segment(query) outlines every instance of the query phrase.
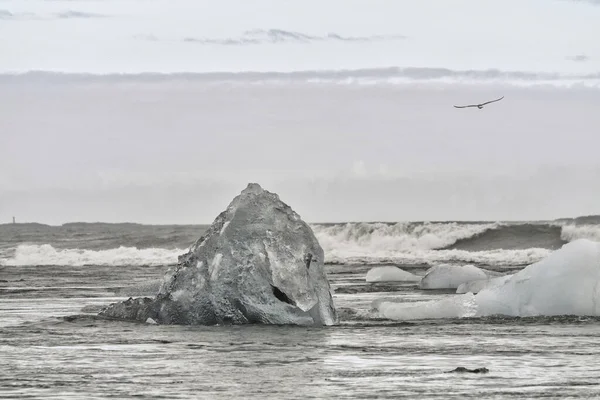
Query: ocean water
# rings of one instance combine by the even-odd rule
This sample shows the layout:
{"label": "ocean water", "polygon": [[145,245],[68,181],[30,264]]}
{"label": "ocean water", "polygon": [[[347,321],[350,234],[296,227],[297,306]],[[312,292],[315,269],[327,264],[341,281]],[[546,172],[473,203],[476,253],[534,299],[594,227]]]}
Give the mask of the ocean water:
{"label": "ocean water", "polygon": [[[453,296],[452,290],[422,291],[413,283],[365,283],[365,274],[373,265],[392,264],[419,275],[436,263],[471,263],[499,274],[517,270],[580,236],[598,240],[600,225],[597,217],[546,222],[440,222],[315,224],[311,225],[326,252],[327,271],[341,319],[338,326],[319,328],[272,326],[163,326],[102,320],[94,316],[104,305],[133,296],[153,295],[166,269],[208,227],[200,225],[74,224],[51,226],[36,224],[0,225],[0,355],[0,398],[275,398],[531,398],[552,397],[587,398],[600,396],[600,369],[597,364],[600,323],[598,318],[565,316],[533,318],[508,318],[498,317],[410,321],[401,323],[383,320],[372,309],[373,302],[387,297],[396,301],[417,302]],[[449,373],[457,367],[489,369],[488,373]]]}

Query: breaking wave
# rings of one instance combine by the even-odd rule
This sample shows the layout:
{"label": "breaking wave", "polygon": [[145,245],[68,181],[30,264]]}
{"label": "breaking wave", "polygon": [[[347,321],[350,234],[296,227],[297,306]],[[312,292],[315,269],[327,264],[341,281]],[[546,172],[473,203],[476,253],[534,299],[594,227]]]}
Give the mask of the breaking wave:
{"label": "breaking wave", "polygon": [[413,263],[462,262],[492,265],[515,266],[526,265],[540,260],[566,243],[581,238],[600,241],[600,225],[584,225],[549,223],[454,223],[357,223],[322,225],[314,225],[313,229],[326,254],[326,261],[336,263]]}
{"label": "breaking wave", "polygon": [[313,226],[314,233],[326,253],[334,255],[342,254],[346,256],[376,254],[392,256],[400,252],[419,250],[431,250],[444,248],[451,245],[459,240],[472,237],[499,226],[499,223],[483,224],[468,224],[454,222],[450,223],[353,223],[329,225],[317,225]]}
{"label": "breaking wave", "polygon": [[[326,263],[358,263],[371,264],[388,263],[405,264],[454,262],[506,267],[527,265],[540,260],[567,242],[582,238],[600,241],[600,225],[588,224],[578,224],[573,222],[517,223],[412,222],[408,223],[369,223],[315,224],[311,227],[324,250]],[[180,248],[182,240],[175,235],[172,243],[164,242],[170,249],[159,247],[141,248],[135,247],[133,239],[123,237],[122,247],[105,249],[68,249],[56,248],[49,244],[22,244],[11,248],[3,247],[0,251],[0,266],[49,265],[68,265],[73,266],[96,265],[176,265],[179,256],[188,250]],[[92,239],[88,246],[96,245]],[[85,246],[82,241],[77,246]]]}
{"label": "breaking wave", "polygon": [[113,249],[103,250],[67,249],[57,249],[52,246],[47,244],[41,245],[19,245],[11,258],[0,260],[0,265],[9,266],[42,265],[65,265],[74,266],[97,265],[109,265],[113,266],[124,265],[165,265],[177,263],[178,256],[184,253],[187,250],[175,249],[170,250],[159,248],[154,248],[140,249],[133,247],[121,247]]}
{"label": "breaking wave", "polygon": [[600,225],[563,225],[561,232],[561,238],[568,242],[583,238],[589,239],[600,242]]}
{"label": "breaking wave", "polygon": [[539,261],[553,251],[548,249],[533,248],[524,250],[501,250],[481,251],[449,250],[415,251],[399,253],[392,255],[386,255],[377,253],[360,256],[352,256],[348,257],[334,253],[326,253],[326,262],[340,264],[344,263],[357,264],[421,264],[456,263],[465,263],[508,268],[523,266]]}

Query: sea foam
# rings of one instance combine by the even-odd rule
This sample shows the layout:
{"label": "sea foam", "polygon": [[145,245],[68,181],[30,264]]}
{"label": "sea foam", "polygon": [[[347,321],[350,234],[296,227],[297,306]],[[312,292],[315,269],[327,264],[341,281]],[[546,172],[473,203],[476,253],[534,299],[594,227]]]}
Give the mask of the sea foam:
{"label": "sea foam", "polygon": [[67,265],[72,266],[95,265],[160,265],[175,264],[179,255],[183,254],[186,250],[178,249],[171,249],[153,248],[139,249],[135,247],[121,247],[112,249],[102,250],[66,249],[57,249],[47,243],[42,245],[19,245],[16,249],[13,257],[6,259],[0,260],[0,265],[9,266],[42,265]]}
{"label": "sea foam", "polygon": [[427,250],[444,248],[453,244],[457,241],[478,235],[488,230],[501,226],[497,223],[481,224],[464,224],[455,222],[447,223],[415,223],[401,222],[396,224],[380,223],[353,223],[329,225],[313,225],[313,229],[317,238],[328,254],[333,257],[340,255],[347,256],[358,256],[372,254],[377,254],[381,256],[392,256],[400,252],[419,250]]}

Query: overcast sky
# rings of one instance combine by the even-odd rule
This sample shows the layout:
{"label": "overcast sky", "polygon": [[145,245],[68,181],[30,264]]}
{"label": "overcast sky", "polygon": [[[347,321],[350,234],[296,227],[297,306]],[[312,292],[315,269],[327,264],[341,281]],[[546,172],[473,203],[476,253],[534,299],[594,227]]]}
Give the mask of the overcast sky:
{"label": "overcast sky", "polygon": [[[218,1],[206,0],[0,0],[0,72],[34,69],[97,72],[253,70],[284,70],[389,66],[444,67],[455,69],[473,69],[494,68],[515,70],[582,71],[598,72],[600,65],[600,6],[592,1],[550,0],[326,0],[222,0]],[[276,29],[316,36],[334,33],[344,37],[405,36],[405,40],[378,40],[361,43],[318,42],[309,45],[279,46],[202,44],[203,39],[242,39],[246,30],[263,30]],[[572,61],[576,56],[583,56],[585,61]]]}
{"label": "overcast sky", "polygon": [[[11,35],[0,35],[2,71],[52,70],[86,72],[205,71],[217,66],[228,72],[237,64],[251,69],[286,70],[381,67],[448,68],[445,78],[433,83],[411,77],[368,85],[344,79],[334,83],[300,81],[281,83],[241,80],[224,84],[221,78],[146,80],[133,76],[122,80],[16,79],[0,75],[0,221],[36,221],[56,224],[71,221],[126,221],[156,223],[209,223],[250,180],[277,192],[308,221],[444,219],[543,219],[599,212],[600,180],[600,91],[597,87],[599,68],[600,8],[589,2],[556,1],[492,2],[445,2],[347,1],[340,10],[340,2],[257,2],[253,8],[261,13],[249,19],[248,3],[231,1],[214,9],[205,2],[140,2],[28,1],[0,0],[0,28]],[[514,74],[477,82],[452,70],[492,68],[575,77],[571,82],[518,80]],[[247,40],[244,30],[279,28],[310,36],[302,44],[286,36],[281,43],[270,43],[272,36],[260,33],[256,43],[240,45],[220,44],[217,39]],[[453,104],[484,101],[504,95],[505,99],[482,110],[452,108]],[[210,41],[194,45],[195,59],[189,56],[187,36]],[[219,17],[226,25],[193,23],[190,14],[205,22]],[[164,63],[163,49],[172,49],[172,61]],[[358,41],[330,39],[328,31]],[[290,56],[298,52],[311,59],[304,61]],[[154,35],[149,41],[134,35]],[[126,47],[114,39],[122,35]],[[204,63],[207,53],[216,58]]]}

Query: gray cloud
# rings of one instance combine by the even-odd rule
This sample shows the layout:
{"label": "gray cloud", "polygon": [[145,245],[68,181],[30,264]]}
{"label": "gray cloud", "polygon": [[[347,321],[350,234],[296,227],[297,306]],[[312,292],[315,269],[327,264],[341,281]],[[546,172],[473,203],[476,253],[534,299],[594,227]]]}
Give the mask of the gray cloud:
{"label": "gray cloud", "polygon": [[600,0],[568,0],[566,1],[581,3],[586,3],[594,5],[600,5]]}
{"label": "gray cloud", "polygon": [[100,74],[51,72],[47,71],[33,71],[16,74],[0,74],[0,83],[33,83],[37,82],[50,83],[93,82],[121,82],[125,81],[144,82],[176,81],[180,80],[201,82],[276,83],[342,83],[346,82],[383,83],[387,84],[425,81],[455,82],[494,83],[501,82],[507,84],[514,83],[545,84],[554,82],[558,84],[574,84],[586,82],[593,87],[600,87],[600,73],[568,74],[520,71],[507,71],[495,69],[481,70],[455,70],[444,68],[391,67],[387,68],[374,68],[347,70],[331,70],[283,72],[224,72],[198,73],[192,72],[172,73]]}
{"label": "gray cloud", "polygon": [[157,36],[150,34],[138,34],[133,36],[135,37],[134,38],[139,40],[150,41],[154,42],[159,41],[159,38]]}
{"label": "gray cloud", "polygon": [[577,62],[584,62],[590,60],[590,57],[584,54],[577,54],[579,55],[565,57],[569,60]]}
{"label": "gray cloud", "polygon": [[56,14],[54,14],[56,18],[62,19],[81,18],[102,18],[107,17],[106,15],[94,13],[84,12],[72,10],[68,10],[68,11],[61,12]]}
{"label": "gray cloud", "polygon": [[[233,46],[263,44],[268,43],[272,44],[281,43],[304,43],[334,41],[349,42],[372,42],[405,39],[407,37],[400,35],[380,35],[358,36],[345,36],[335,33],[330,33],[321,36],[317,35],[313,35],[297,32],[278,29],[256,29],[243,32],[239,37],[225,38],[217,38],[187,37],[182,40],[185,42],[203,44]],[[137,38],[144,39],[147,35],[138,35]],[[152,35],[149,35],[153,40],[156,38]]]}
{"label": "gray cloud", "polygon": [[57,13],[49,14],[37,14],[28,12],[14,13],[4,9],[0,9],[0,20],[40,20],[67,19],[92,18],[102,18],[107,17],[107,15],[77,11],[75,10],[69,10]]}
{"label": "gray cloud", "polygon": [[15,13],[11,12],[8,10],[4,9],[0,9],[0,20],[19,20],[36,19],[36,15],[32,13]]}

